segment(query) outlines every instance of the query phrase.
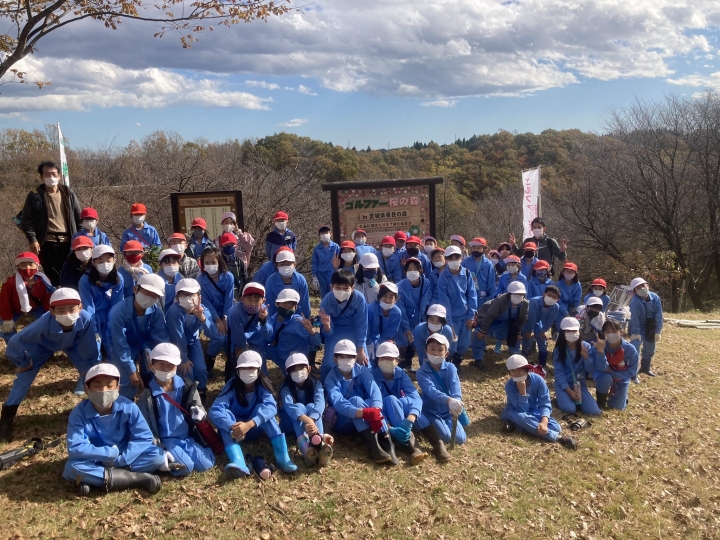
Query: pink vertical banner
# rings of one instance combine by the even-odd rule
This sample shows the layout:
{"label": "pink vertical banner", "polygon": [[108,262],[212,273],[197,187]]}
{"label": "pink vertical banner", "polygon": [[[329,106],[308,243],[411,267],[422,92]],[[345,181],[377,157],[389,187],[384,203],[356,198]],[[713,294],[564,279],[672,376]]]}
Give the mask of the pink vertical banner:
{"label": "pink vertical banner", "polygon": [[523,238],[527,238],[532,237],[531,223],[534,218],[538,217],[538,206],[540,186],[540,167],[522,172],[523,192]]}

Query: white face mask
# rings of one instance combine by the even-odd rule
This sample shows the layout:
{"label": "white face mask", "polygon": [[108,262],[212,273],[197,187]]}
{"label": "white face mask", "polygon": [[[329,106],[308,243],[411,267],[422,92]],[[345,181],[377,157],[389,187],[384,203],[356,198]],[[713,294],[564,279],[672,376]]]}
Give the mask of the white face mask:
{"label": "white face mask", "polygon": [[139,226],[143,224],[145,220],[145,215],[134,215],[133,214],[132,219],[133,224]]}
{"label": "white face mask", "polygon": [[384,257],[388,257],[392,255],[394,251],[394,249],[392,248],[383,247],[382,249],[382,253]]}
{"label": "white face mask", "polygon": [[156,299],[142,292],[135,293],[135,300],[142,309],[146,309],[152,306],[156,301]]}
{"label": "white face mask", "polygon": [[207,273],[212,276],[216,275],[218,273],[219,265],[215,264],[216,265],[206,265],[204,268]]}
{"label": "white face mask", "polygon": [[226,233],[232,232],[234,230],[234,226],[231,224],[224,224],[223,226],[222,224],[223,231]]}
{"label": "white face mask", "polygon": [[102,276],[106,276],[107,275],[111,272],[114,267],[114,263],[112,262],[105,262],[107,263],[96,264],[96,267],[98,271]]}
{"label": "white face mask", "polygon": [[95,406],[101,409],[105,409],[109,407],[116,401],[119,396],[119,389],[108,391],[87,391],[88,398]]}
{"label": "white face mask", "polygon": [[545,306],[549,307],[554,306],[557,302],[558,301],[554,298],[548,296],[544,296],[544,302]]}
{"label": "white face mask", "polygon": [[442,328],[442,324],[436,324],[428,322],[427,325],[428,329],[433,333],[439,332]]}
{"label": "white face mask", "polygon": [[178,244],[174,244],[169,248],[175,251],[177,253],[182,255],[185,252],[186,246],[184,243],[176,243]]}
{"label": "white face mask", "polygon": [[527,374],[523,375],[524,376],[511,377],[514,382],[522,382],[526,380],[528,376]]}
{"label": "white face mask", "polygon": [[459,270],[461,266],[461,261],[456,260],[454,261],[448,261],[447,266],[452,270]]}
{"label": "white face mask", "polygon": [[514,264],[507,264],[506,267],[507,271],[513,274],[517,273],[519,271],[519,267],[518,265],[513,263]]}
{"label": "white face mask", "polygon": [[324,234],[320,234],[320,241],[324,243],[329,243],[330,241],[330,234],[328,233],[322,233]]}
{"label": "white face mask", "polygon": [[614,345],[618,344],[621,340],[621,335],[618,333],[607,333],[606,332],[605,337],[608,343],[612,345]]}
{"label": "white face mask", "polygon": [[75,251],[76,258],[80,261],[82,262],[86,262],[91,259],[92,253],[92,249],[81,249],[83,250],[79,250]]}
{"label": "white face mask", "polygon": [[356,362],[355,358],[351,359],[342,358],[337,360],[338,367],[342,372],[346,373],[350,373],[353,369]]}
{"label": "white face mask", "polygon": [[569,343],[573,343],[577,342],[580,336],[580,335],[579,331],[566,331],[565,334],[566,341]]}
{"label": "white face mask", "polygon": [[92,231],[96,228],[97,222],[98,221],[93,219],[91,220],[83,220],[82,223],[82,227],[87,231]]}
{"label": "white face mask", "polygon": [[432,355],[428,354],[427,358],[430,363],[434,365],[441,365],[445,358],[446,357],[437,355]]}
{"label": "white face mask", "polygon": [[178,302],[181,307],[188,312],[193,310],[195,306],[195,304],[192,297],[183,297],[178,299]]}
{"label": "white face mask", "polygon": [[366,238],[364,237],[360,237],[355,239],[355,243],[358,245],[365,245],[366,243]]}
{"label": "white face mask", "polygon": [[342,261],[343,260],[347,262],[351,262],[353,261],[355,257],[355,253],[345,253],[341,254]]}
{"label": "white face mask", "polygon": [[575,276],[575,272],[563,272],[563,275],[564,279],[569,281],[573,280]]}
{"label": "white face mask", "polygon": [[238,370],[239,377],[241,381],[247,384],[252,384],[257,380],[258,376],[258,371],[259,370],[255,369],[251,371],[247,370]]}
{"label": "white face mask", "polygon": [[286,224],[288,224],[284,221],[276,221],[275,223],[275,227],[279,230],[285,230],[286,228]]}
{"label": "white face mask", "polygon": [[279,274],[283,277],[288,277],[292,275],[294,271],[294,267],[292,266],[282,266],[284,267],[279,267],[278,270]]}
{"label": "white face mask", "polygon": [[394,303],[389,303],[381,301],[379,303],[380,307],[384,310],[390,310],[396,304]]}
{"label": "white face mask", "polygon": [[306,368],[295,371],[291,373],[291,378],[294,382],[299,384],[300,383],[304,382],[308,377],[308,372],[307,368]]}
{"label": "white face mask", "polygon": [[378,365],[381,371],[385,374],[390,374],[394,373],[395,367],[395,362],[391,360],[379,360]]}
{"label": "white face mask", "polygon": [[604,289],[593,289],[593,294],[598,297],[602,296],[604,293]]}
{"label": "white face mask", "polygon": [[47,187],[54,187],[58,185],[59,183],[59,178],[58,176],[54,176],[52,177],[43,177],[44,182]]}
{"label": "white face mask", "polygon": [[649,293],[649,289],[647,287],[643,287],[641,288],[636,290],[636,294],[642,298],[646,298],[647,297]]}
{"label": "white face mask", "polygon": [[166,276],[171,277],[175,276],[179,271],[179,265],[168,265],[170,266],[165,266],[164,265],[163,270]]}
{"label": "white face mask", "polygon": [[420,277],[420,272],[418,271],[408,271],[406,275],[407,275],[407,279],[411,281],[417,281]]}
{"label": "white face mask", "polygon": [[80,316],[80,312],[68,314],[62,315],[56,315],[55,317],[58,323],[63,326],[68,327],[72,327]]}
{"label": "white face mask", "polygon": [[492,258],[491,257],[490,261],[494,268],[496,265],[497,267],[498,261],[499,263],[498,259]]}
{"label": "white face mask", "polygon": [[435,246],[431,245],[425,245],[424,248],[424,250],[426,254],[430,254],[435,248]]}
{"label": "white face mask", "polygon": [[333,289],[332,291],[335,297],[339,302],[343,302],[347,300],[353,292],[351,290],[347,290]]}
{"label": "white face mask", "polygon": [[543,229],[541,228],[533,228],[532,231],[533,236],[536,238],[541,238],[543,235]]}
{"label": "white face mask", "polygon": [[173,370],[168,372],[162,371],[157,371],[157,369],[154,373],[156,379],[157,379],[162,382],[165,382],[169,380],[175,376],[177,370]]}
{"label": "white face mask", "polygon": [[513,305],[517,305],[521,303],[525,295],[521,294],[511,294],[511,302]]}
{"label": "white face mask", "polygon": [[437,261],[435,261],[434,260],[433,265],[435,268],[440,268],[444,266],[445,264],[445,262],[441,260]]}

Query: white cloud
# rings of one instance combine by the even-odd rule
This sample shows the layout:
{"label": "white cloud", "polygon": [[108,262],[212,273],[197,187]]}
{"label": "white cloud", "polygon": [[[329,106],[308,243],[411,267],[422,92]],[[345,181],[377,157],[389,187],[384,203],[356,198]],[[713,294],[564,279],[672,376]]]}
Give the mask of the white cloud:
{"label": "white cloud", "polygon": [[307,123],[309,121],[306,119],[293,119],[287,122],[278,124],[281,126],[288,127],[298,127],[303,125]]}
{"label": "white cloud", "polygon": [[137,122],[136,121],[136,126],[139,127],[141,127],[141,123]]}
{"label": "white cloud", "polygon": [[452,108],[456,105],[457,101],[453,100],[443,99],[432,101],[427,102],[423,102],[419,105],[429,107]]}
{"label": "white cloud", "polygon": [[318,94],[311,89],[301,84],[302,85],[299,85],[297,90],[299,93],[308,95],[313,96],[317,96]]}
{"label": "white cloud", "polygon": [[665,80],[670,84],[682,86],[697,87],[704,87],[720,89],[720,72],[716,72],[709,75],[693,74],[680,77],[673,79],[669,78]]}
{"label": "white cloud", "polygon": [[261,88],[269,90],[275,90],[280,89],[280,85],[273,83],[268,83],[264,81],[250,80],[244,82],[248,86]]}

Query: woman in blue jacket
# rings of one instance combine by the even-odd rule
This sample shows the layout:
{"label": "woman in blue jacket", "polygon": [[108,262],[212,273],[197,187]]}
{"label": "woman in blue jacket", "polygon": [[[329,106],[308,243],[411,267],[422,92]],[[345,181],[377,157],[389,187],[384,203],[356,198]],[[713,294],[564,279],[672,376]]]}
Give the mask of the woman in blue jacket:
{"label": "woman in blue jacket", "polygon": [[580,340],[580,323],[575,317],[565,317],[560,324],[560,333],[553,352],[553,361],[555,381],[554,386],[557,402],[561,410],[566,413],[574,413],[580,410],[585,414],[600,415],[601,411],[588,389],[586,380],[587,372],[594,372],[594,363],[590,356],[590,344]]}
{"label": "woman in blue jacket", "polygon": [[650,291],[647,281],[641,278],[636,278],[631,281],[630,286],[634,294],[629,307],[631,315],[628,327],[628,331],[630,335],[630,341],[640,354],[642,345],[641,363],[639,373],[643,373],[649,376],[656,376],[650,368],[656,347],[656,343],[660,341],[663,327],[663,314],[661,298],[655,293]]}
{"label": "woman in blue jacket", "polygon": [[79,291],[83,307],[94,319],[97,331],[103,342],[110,342],[109,310],[124,299],[124,283],[115,266],[115,254],[112,247],[105,245],[99,245],[93,249],[92,262],[88,273],[81,278],[79,284]]}

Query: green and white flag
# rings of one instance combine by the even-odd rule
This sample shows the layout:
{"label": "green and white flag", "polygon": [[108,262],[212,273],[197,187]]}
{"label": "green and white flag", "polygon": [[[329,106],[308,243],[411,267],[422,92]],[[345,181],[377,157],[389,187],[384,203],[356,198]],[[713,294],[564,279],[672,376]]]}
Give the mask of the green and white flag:
{"label": "green and white flag", "polygon": [[57,123],[58,144],[60,153],[60,159],[62,171],[61,170],[63,185],[69,186],[70,182],[69,179],[69,175],[68,164],[65,149],[65,145],[59,123]]}

